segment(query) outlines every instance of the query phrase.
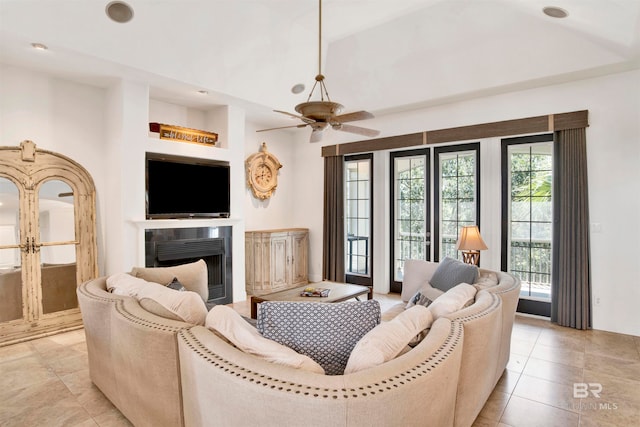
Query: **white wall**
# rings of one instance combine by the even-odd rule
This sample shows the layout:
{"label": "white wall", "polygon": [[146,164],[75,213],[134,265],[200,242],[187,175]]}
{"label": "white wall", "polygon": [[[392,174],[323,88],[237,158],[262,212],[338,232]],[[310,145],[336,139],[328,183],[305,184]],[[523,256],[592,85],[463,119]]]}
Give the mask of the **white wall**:
{"label": "white wall", "polygon": [[294,155],[296,151],[296,143],[291,133],[285,132],[257,132],[255,130],[265,128],[248,122],[246,128],[244,149],[245,153],[245,159],[254,153],[259,151],[262,143],[266,142],[267,150],[275,156],[283,166],[278,173],[278,185],[274,193],[269,199],[261,200],[254,197],[251,190],[246,184],[246,164],[243,170],[245,183],[243,187],[244,202],[246,219],[245,223],[246,229],[252,231],[259,230],[298,227],[303,228],[308,228],[308,221],[295,221],[294,212],[297,208],[297,194],[294,187],[298,163]]}
{"label": "white wall", "polygon": [[[39,147],[67,155],[85,167],[93,177],[97,189],[99,270],[106,274],[138,263],[130,253],[139,240],[135,235],[138,231],[131,221],[143,220],[143,183],[140,163],[145,150],[224,159],[233,162],[232,197],[234,236],[234,266],[242,266],[244,257],[243,229],[302,227],[310,228],[310,279],[320,281],[322,256],[323,166],[320,146],[356,140],[350,133],[327,131],[322,144],[309,144],[309,129],[281,132],[255,133],[256,125],[245,124],[243,111],[233,108],[202,113],[149,104],[146,86],[127,82],[105,89],[60,80],[45,74],[0,64],[0,145],[16,146],[24,139],[32,139]],[[629,72],[554,86],[506,94],[380,117],[361,124],[380,129],[385,136],[585,109],[589,110],[590,126],[587,130],[591,221],[599,232],[592,231],[592,280],[594,299],[594,328],[640,336],[640,323],[635,313],[640,294],[640,265],[634,256],[635,242],[640,240],[640,71]],[[482,266],[499,269],[499,218],[500,206],[499,139],[482,140],[482,234],[491,249],[482,255]],[[214,121],[229,145],[225,150],[182,143],[153,140],[146,131],[146,121],[175,120],[158,111],[171,111],[189,121]],[[375,291],[384,292],[388,289],[388,152],[375,154],[374,257],[377,272],[374,281]],[[244,159],[259,148],[263,140],[284,166],[280,171],[278,189],[269,201],[257,202],[245,185]],[[234,300],[244,299],[244,268],[234,268]],[[198,127],[196,123],[169,123]],[[111,270],[105,267],[105,257],[110,260]],[[127,170],[130,160],[136,169]],[[116,217],[113,227],[105,225]],[[131,114],[130,120],[124,119],[123,114]]]}
{"label": "white wall", "polygon": [[[97,197],[97,224],[98,264],[100,275],[128,271],[134,266],[144,264],[144,228],[233,226],[233,267],[234,301],[246,299],[244,288],[244,198],[240,189],[245,187],[243,174],[245,121],[244,111],[233,107],[219,107],[206,111],[197,111],[181,106],[152,102],[150,107],[149,90],[146,84],[119,80],[106,89],[62,80],[46,74],[0,64],[0,145],[17,146],[24,139],[32,139],[39,148],[53,151],[66,155],[84,167],[94,179]],[[231,183],[233,190],[231,196],[231,219],[164,221],[146,222],[144,204],[144,154],[148,151],[229,161],[231,168]],[[223,148],[162,140],[148,134],[148,121],[209,129],[219,132]]]}
{"label": "white wall", "polygon": [[[474,124],[589,109],[590,126],[587,130],[590,218],[596,226],[591,236],[591,255],[593,302],[593,325],[595,329],[640,335],[640,323],[637,316],[637,302],[640,298],[640,265],[637,261],[635,243],[640,240],[640,90],[640,70],[602,77],[582,80],[570,83],[472,100],[397,114],[382,116],[366,122],[366,126],[380,129],[383,137]],[[323,191],[322,174],[323,163],[318,145],[306,142],[306,133],[300,133],[296,142],[296,163],[305,165],[304,170],[299,170],[295,182],[295,190],[300,202],[294,214],[296,219],[304,218],[318,237],[311,242],[310,275],[317,278],[321,272],[322,248],[321,244]],[[500,138],[481,140],[481,188],[482,200],[481,215],[483,235],[490,249],[482,254],[482,267],[500,269]],[[374,191],[376,198],[374,208],[374,228],[375,232],[374,263],[377,269],[373,284],[377,292],[387,292],[389,279],[388,252],[388,152],[375,153]],[[323,144],[328,145],[356,140],[345,133],[327,132]]]}
{"label": "white wall", "polygon": [[105,199],[104,189],[109,176],[105,160],[106,152],[106,134],[107,128],[104,118],[106,103],[106,93],[104,89],[65,81],[34,71],[0,64],[0,146],[18,146],[22,140],[28,139],[33,141],[38,148],[54,151],[67,156],[79,163],[89,171],[97,188],[101,190],[97,192],[97,224],[98,260],[100,271],[104,271],[104,261],[105,247],[104,240],[105,230],[103,221],[108,204]]}

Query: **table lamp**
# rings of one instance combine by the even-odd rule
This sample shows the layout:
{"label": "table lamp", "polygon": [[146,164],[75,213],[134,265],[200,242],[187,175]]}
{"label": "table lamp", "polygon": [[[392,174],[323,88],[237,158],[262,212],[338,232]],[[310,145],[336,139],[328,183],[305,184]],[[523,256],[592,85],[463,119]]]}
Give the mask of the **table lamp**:
{"label": "table lamp", "polygon": [[471,226],[463,226],[460,231],[460,235],[457,244],[456,249],[462,251],[463,259],[465,263],[476,265],[479,263],[480,251],[488,249],[481,236],[477,225]]}

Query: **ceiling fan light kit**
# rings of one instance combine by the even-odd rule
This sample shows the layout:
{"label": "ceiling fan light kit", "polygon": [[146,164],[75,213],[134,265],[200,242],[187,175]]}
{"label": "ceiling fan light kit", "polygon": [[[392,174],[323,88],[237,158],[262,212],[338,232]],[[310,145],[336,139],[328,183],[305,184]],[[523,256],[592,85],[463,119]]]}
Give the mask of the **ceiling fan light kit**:
{"label": "ceiling fan light kit", "polygon": [[[322,0],[319,0],[319,13],[318,74],[316,75],[314,84],[310,92],[306,102],[296,105],[294,110],[300,114],[298,115],[283,111],[275,110],[274,111],[303,121],[304,123],[296,125],[271,128],[258,130],[257,132],[269,131],[278,129],[293,128],[302,128],[308,126],[312,128],[310,142],[317,142],[321,140],[323,131],[330,126],[335,130],[348,132],[370,137],[374,137],[379,135],[379,131],[371,129],[350,125],[343,125],[347,122],[369,119],[375,117],[370,112],[364,111],[359,111],[340,115],[344,108],[342,104],[330,100],[325,83],[325,77],[322,73],[321,49],[322,31]],[[319,101],[310,101],[317,87],[321,96]]]}

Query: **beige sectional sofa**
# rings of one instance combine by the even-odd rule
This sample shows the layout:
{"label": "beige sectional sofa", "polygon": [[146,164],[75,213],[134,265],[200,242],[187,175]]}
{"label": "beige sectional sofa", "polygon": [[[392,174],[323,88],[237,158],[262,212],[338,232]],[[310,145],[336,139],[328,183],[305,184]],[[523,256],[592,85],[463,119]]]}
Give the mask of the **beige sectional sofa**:
{"label": "beige sectional sofa", "polygon": [[[509,274],[496,272],[497,282],[478,292],[472,305],[436,320],[427,335],[415,348],[379,366],[346,375],[323,375],[271,363],[240,350],[223,338],[205,327],[163,318],[144,310],[134,298],[107,293],[105,277],[81,284],[78,294],[86,330],[91,379],[135,426],[206,426],[210,425],[251,426],[315,425],[320,426],[390,426],[401,425],[468,426],[472,424],[501,375],[508,361],[510,337],[520,284],[518,280]],[[437,265],[420,261],[405,270],[405,281],[410,282],[413,274],[427,280]],[[403,302],[391,312],[399,313],[407,303]]]}
{"label": "beige sectional sofa", "polygon": [[132,297],[116,295],[107,291],[105,276],[82,284],[76,289],[83,319],[88,353],[90,377],[92,381],[115,406],[136,426],[184,426],[177,335],[180,330],[191,328],[192,324],[164,318],[148,312]]}

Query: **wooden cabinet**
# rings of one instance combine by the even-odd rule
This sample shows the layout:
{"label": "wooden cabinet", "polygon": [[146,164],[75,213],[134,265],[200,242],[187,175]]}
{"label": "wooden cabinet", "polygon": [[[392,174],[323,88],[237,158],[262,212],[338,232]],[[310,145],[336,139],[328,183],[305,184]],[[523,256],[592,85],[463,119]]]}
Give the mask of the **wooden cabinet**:
{"label": "wooden cabinet", "polygon": [[95,224],[95,190],[92,178],[84,168],[65,156],[36,148],[32,141],[23,141],[20,147],[0,147],[0,243],[0,345],[3,345],[83,326],[76,294],[76,285],[98,275]]}
{"label": "wooden cabinet", "polygon": [[245,246],[246,290],[249,295],[261,295],[303,285],[308,283],[308,229],[298,228],[287,229],[250,231],[245,232]]}

